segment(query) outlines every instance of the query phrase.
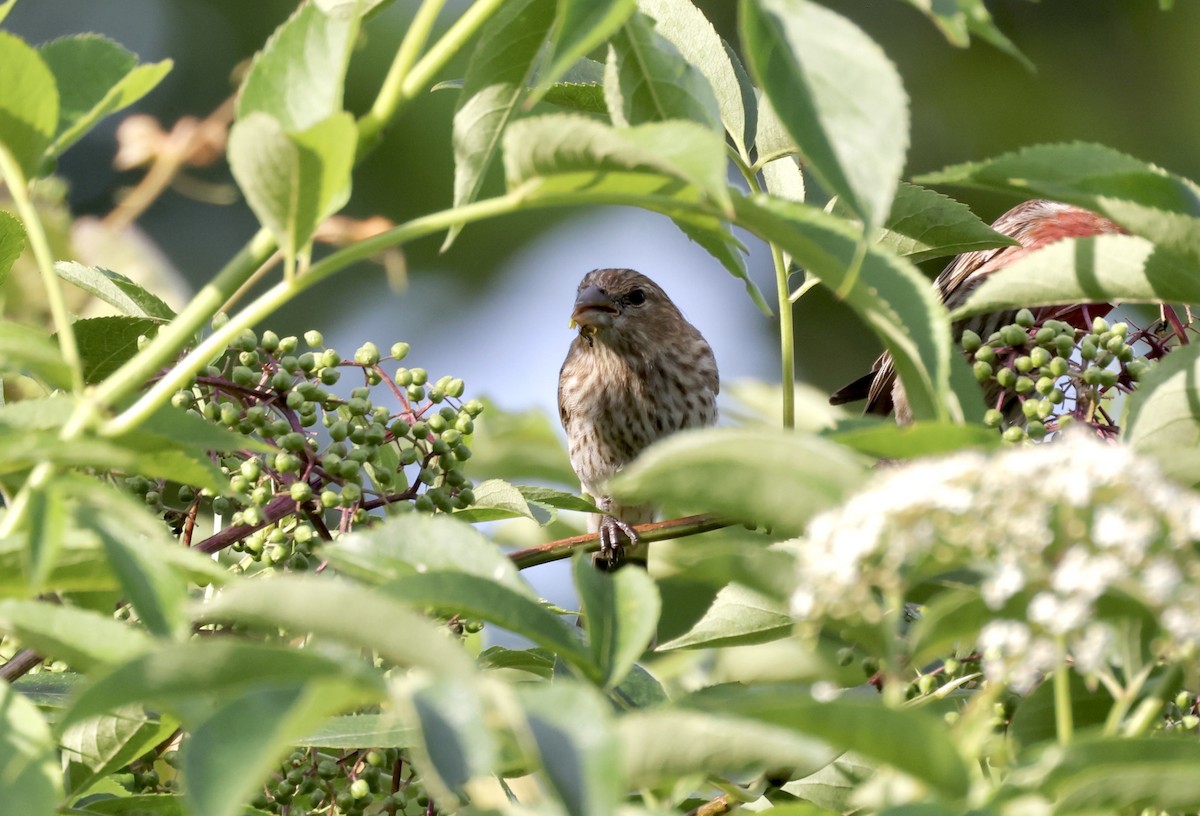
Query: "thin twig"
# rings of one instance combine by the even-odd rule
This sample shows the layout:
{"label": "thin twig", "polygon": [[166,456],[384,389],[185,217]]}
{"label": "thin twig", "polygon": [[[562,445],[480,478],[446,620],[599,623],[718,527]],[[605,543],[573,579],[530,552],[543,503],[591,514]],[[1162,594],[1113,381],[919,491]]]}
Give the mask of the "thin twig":
{"label": "thin twig", "polygon": [[[519,569],[538,565],[571,557],[576,552],[594,552],[599,550],[599,533],[589,533],[558,540],[513,552],[508,555]],[[649,543],[694,535],[734,525],[735,521],[704,514],[633,526],[641,542]]]}
{"label": "thin twig", "polygon": [[0,667],[0,680],[10,683],[25,675],[44,660],[42,656],[31,649],[23,648],[16,653],[10,660]]}

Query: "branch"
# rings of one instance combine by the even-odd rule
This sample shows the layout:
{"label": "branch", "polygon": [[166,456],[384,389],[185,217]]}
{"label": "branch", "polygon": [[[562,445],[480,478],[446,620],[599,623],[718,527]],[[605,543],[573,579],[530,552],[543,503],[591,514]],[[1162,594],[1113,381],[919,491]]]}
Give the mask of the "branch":
{"label": "branch", "polygon": [[[734,525],[739,522],[704,514],[633,526],[641,542],[649,543],[695,535]],[[599,533],[589,533],[558,540],[513,552],[508,555],[517,567],[521,569],[571,557],[576,552],[594,552],[599,550]]]}
{"label": "branch", "polygon": [[42,656],[31,649],[25,648],[18,651],[10,660],[0,667],[0,680],[10,683],[26,674],[44,660]]}

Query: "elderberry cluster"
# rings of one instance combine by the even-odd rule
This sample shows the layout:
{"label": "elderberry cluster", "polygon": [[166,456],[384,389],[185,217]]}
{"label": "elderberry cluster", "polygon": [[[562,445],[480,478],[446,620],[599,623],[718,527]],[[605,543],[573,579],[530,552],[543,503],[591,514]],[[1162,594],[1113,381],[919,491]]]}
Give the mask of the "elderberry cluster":
{"label": "elderberry cluster", "polygon": [[1128,324],[1121,322],[1110,325],[1102,316],[1094,319],[1088,332],[1061,320],[1046,320],[1039,325],[1030,309],[1021,309],[1013,323],[1000,328],[985,340],[972,330],[964,331],[961,340],[977,380],[984,385],[989,404],[984,423],[1002,430],[1005,441],[1038,440],[1075,422],[1086,423],[1103,435],[1113,435],[1117,429],[1109,409],[1113,399],[1120,393],[1128,393],[1153,363],[1144,357],[1137,356]]}
{"label": "elderberry cluster", "polygon": [[[304,570],[314,566],[313,546],[375,519],[373,512],[450,512],[471,506],[475,498],[462,466],[472,453],[467,444],[483,406],[478,400],[463,401],[464,381],[448,376],[433,381],[423,368],[397,366],[409,353],[408,343],[395,343],[385,357],[373,343],[363,344],[348,361],[326,346],[320,332],[310,331],[302,338],[246,331],[213,364],[202,370],[191,386],[174,394],[173,404],[246,437],[246,447],[213,457],[229,486],[224,492],[133,476],[125,485],[164,515],[189,545],[213,552],[227,548],[242,555],[240,568],[262,565]],[[210,537],[201,539],[195,530],[198,514],[214,518]],[[345,393],[348,377],[358,382]],[[398,403],[398,410],[378,403]]]}

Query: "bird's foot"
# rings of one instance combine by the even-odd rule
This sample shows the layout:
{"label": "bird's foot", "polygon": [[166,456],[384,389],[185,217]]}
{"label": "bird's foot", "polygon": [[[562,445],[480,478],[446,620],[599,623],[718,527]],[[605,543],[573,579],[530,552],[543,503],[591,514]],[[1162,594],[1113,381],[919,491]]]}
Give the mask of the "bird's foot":
{"label": "bird's foot", "polygon": [[611,515],[604,515],[601,519],[598,532],[600,547],[599,552],[593,562],[597,567],[605,571],[613,571],[621,565],[625,558],[626,543],[622,542],[621,535],[625,538],[629,546],[637,545],[639,538],[637,534],[629,524]]}

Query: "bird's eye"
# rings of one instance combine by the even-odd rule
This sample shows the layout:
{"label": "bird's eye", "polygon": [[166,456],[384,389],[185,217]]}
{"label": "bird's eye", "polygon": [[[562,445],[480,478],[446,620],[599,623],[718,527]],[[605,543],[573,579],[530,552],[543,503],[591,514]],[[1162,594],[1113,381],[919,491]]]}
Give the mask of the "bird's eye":
{"label": "bird's eye", "polygon": [[631,291],[628,295],[626,299],[629,304],[635,306],[642,305],[646,300],[646,296],[643,290],[639,288]]}

